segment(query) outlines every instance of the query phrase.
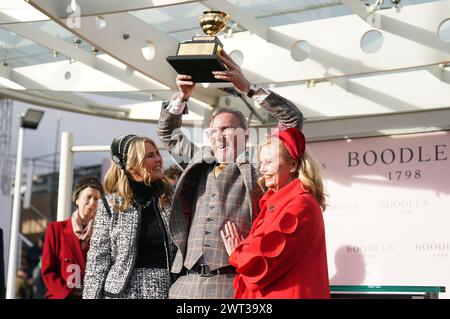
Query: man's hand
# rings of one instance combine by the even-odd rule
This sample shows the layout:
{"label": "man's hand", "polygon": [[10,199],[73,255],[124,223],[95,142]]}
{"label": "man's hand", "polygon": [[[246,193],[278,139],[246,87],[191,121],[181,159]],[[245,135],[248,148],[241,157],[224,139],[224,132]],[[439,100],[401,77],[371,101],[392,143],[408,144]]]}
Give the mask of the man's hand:
{"label": "man's hand", "polygon": [[195,83],[192,81],[192,77],[188,75],[183,75],[179,74],[176,78],[176,83],[178,87],[180,93],[183,100],[188,100],[191,95],[195,87]]}
{"label": "man's hand", "polygon": [[246,79],[241,70],[241,69],[226,52],[222,50],[219,56],[220,60],[229,68],[225,71],[213,71],[213,75],[214,75],[216,79],[225,80],[231,82],[235,87],[239,91],[243,92],[247,92],[250,86],[250,82]]}
{"label": "man's hand", "polygon": [[244,239],[244,238],[241,234],[240,236],[237,226],[233,223],[228,221],[225,225],[223,230],[220,230],[220,234],[224,243],[228,255],[231,255],[235,249]]}

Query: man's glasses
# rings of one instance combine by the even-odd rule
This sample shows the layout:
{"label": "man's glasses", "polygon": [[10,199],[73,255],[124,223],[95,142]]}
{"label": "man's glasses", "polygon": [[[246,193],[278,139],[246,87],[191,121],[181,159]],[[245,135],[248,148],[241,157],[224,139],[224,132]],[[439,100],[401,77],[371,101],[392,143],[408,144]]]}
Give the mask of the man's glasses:
{"label": "man's glasses", "polygon": [[220,136],[227,136],[234,135],[237,128],[238,129],[240,127],[226,127],[224,128],[209,128],[205,129],[205,134],[206,134],[208,138],[220,138]]}

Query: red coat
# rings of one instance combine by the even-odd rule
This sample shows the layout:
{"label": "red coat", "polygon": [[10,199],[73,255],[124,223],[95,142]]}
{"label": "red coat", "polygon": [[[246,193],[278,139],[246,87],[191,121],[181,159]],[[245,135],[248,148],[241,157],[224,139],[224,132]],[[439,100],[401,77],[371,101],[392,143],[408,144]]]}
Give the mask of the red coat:
{"label": "red coat", "polygon": [[268,298],[272,299],[281,298],[285,299],[304,298],[330,298],[330,293],[326,249],[324,223],[321,208],[313,196],[303,188],[302,182],[296,179],[277,192],[269,191],[264,195],[260,201],[261,212],[255,221],[249,235],[235,250],[229,258],[229,262],[237,268],[238,274],[234,280],[235,298]]}
{"label": "red coat", "polygon": [[50,299],[67,299],[74,288],[69,288],[66,282],[69,280],[73,282],[72,278],[80,277],[82,283],[84,277],[86,264],[87,252],[89,248],[87,244],[84,250],[82,250],[81,243],[74,233],[72,226],[71,218],[60,222],[53,222],[48,224],[45,236],[42,258],[42,263],[41,272],[42,278],[47,288],[47,292],[46,297]]}

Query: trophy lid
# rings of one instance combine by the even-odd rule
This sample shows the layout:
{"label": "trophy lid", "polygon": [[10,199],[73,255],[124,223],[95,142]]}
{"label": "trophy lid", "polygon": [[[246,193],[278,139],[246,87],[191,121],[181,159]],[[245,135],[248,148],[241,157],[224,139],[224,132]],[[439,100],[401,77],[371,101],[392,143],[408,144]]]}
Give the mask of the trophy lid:
{"label": "trophy lid", "polygon": [[227,23],[229,16],[226,12],[220,11],[204,11],[202,15],[199,17],[200,25],[204,33],[211,36],[214,36],[222,30],[224,29]]}

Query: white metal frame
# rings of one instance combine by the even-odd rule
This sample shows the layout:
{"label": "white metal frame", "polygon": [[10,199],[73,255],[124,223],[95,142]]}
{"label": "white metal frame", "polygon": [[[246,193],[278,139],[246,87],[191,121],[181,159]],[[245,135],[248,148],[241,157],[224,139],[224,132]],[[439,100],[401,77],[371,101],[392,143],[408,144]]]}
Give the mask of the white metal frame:
{"label": "white metal frame", "polygon": [[[178,1],[112,0],[106,5],[98,1],[78,0],[80,27],[69,26],[67,18],[71,15],[66,11],[72,0],[29,0],[31,5],[71,32],[127,66],[144,77],[131,76],[122,68],[93,56],[41,31],[27,29],[25,23],[16,23],[4,26],[22,36],[67,55],[85,65],[116,78],[128,85],[143,89],[150,83],[166,87],[166,91],[156,93],[168,98],[174,90],[174,74],[164,60],[165,56],[174,54],[177,43],[175,39],[128,13],[130,11],[195,2],[215,10],[223,10],[230,13],[232,19],[249,31],[236,33],[230,37],[220,36],[227,51],[240,50],[244,55],[244,61],[241,67],[251,81],[265,85],[299,104],[307,119],[325,120],[329,117],[372,115],[378,112],[407,112],[443,108],[450,105],[450,95],[445,95],[445,88],[449,83],[450,44],[440,40],[436,34],[439,23],[447,18],[450,7],[450,0],[444,0],[403,7],[399,10],[391,9],[371,11],[359,1],[347,0],[341,1],[356,14],[269,28],[237,6],[226,0]],[[152,122],[157,122],[158,117],[150,104],[151,112],[142,112],[147,106],[137,103],[132,105],[116,107],[106,107],[78,100],[66,92],[29,91],[22,92],[0,88],[0,92],[12,97],[52,107],[95,115]],[[217,89],[221,83],[197,87],[195,99],[191,99],[190,112],[205,118],[212,110],[210,106],[223,105],[227,95]],[[419,91],[428,96],[429,103],[419,98],[411,98],[388,89],[403,81],[411,69],[424,69],[433,75],[426,84],[434,88],[423,87],[420,81],[410,89],[411,95]],[[368,55],[359,49],[360,36],[375,27],[367,22],[367,17],[375,12],[380,18],[380,31],[386,40],[380,52]],[[312,51],[309,58],[302,62],[296,62],[290,56],[292,45],[300,40],[309,41]],[[324,96],[336,102],[335,109],[346,109],[346,104],[358,105],[362,112],[325,112],[332,108],[322,101]],[[18,70],[4,70],[0,67],[0,73],[24,86],[35,85],[28,79],[18,76]],[[156,56],[149,62],[142,57],[141,49],[146,40],[155,44]],[[94,24],[98,15],[105,20],[106,26],[100,30]],[[382,76],[387,82],[371,81]],[[123,39],[123,34],[129,34],[129,39]],[[196,105],[195,101],[202,101],[203,105]],[[335,90],[325,90],[331,85]],[[359,81],[365,77],[370,81]],[[383,73],[395,76],[386,77]],[[375,111],[367,112],[370,107]]]}
{"label": "white metal frame", "polygon": [[11,227],[10,238],[10,244],[8,264],[7,284],[6,297],[8,299],[14,299],[15,297],[16,278],[17,266],[17,259],[19,243],[19,226],[20,222],[21,200],[20,187],[21,189],[21,181],[23,158],[24,135],[25,129],[21,126],[19,129],[17,153],[14,192]]}
{"label": "white metal frame", "polygon": [[[155,8],[167,6],[171,6],[186,3],[199,2],[199,0],[151,0],[153,1],[145,0],[131,0],[127,1],[117,0],[108,0],[107,5],[103,2],[99,1],[83,0],[76,0],[76,4],[80,7],[80,16],[99,16],[107,14],[125,12],[145,9],[148,8]],[[68,11],[67,9],[71,4],[71,0],[59,0],[53,8],[53,13],[59,18],[67,18],[73,11],[71,7]]]}
{"label": "white metal frame", "polygon": [[[61,135],[60,162],[59,175],[58,198],[57,213],[57,220],[60,221],[67,219],[70,215],[72,193],[73,175],[73,157],[74,153],[93,152],[110,152],[110,145],[78,146],[73,146],[73,134],[69,132],[63,132]],[[165,147],[158,146],[161,151]]]}
{"label": "white metal frame", "polygon": [[69,132],[62,132],[61,138],[59,180],[58,193],[57,216],[57,220],[60,221],[67,219],[71,213],[71,198],[73,179],[73,154],[79,152],[109,152],[110,148],[109,146],[73,146],[73,134]]}

